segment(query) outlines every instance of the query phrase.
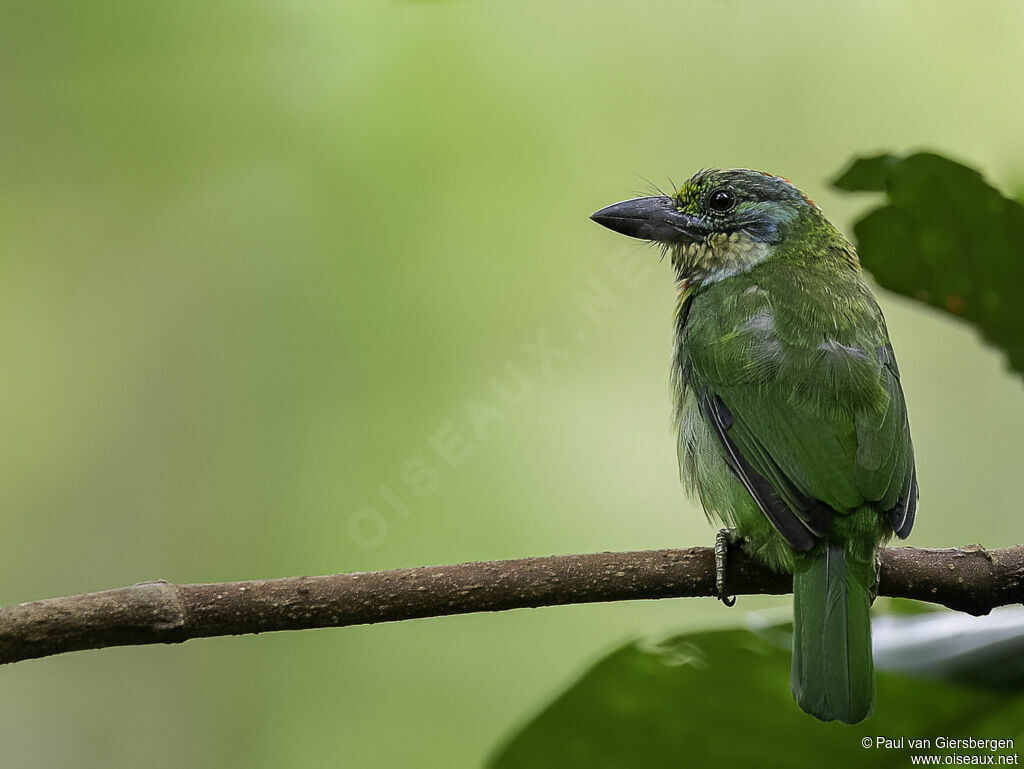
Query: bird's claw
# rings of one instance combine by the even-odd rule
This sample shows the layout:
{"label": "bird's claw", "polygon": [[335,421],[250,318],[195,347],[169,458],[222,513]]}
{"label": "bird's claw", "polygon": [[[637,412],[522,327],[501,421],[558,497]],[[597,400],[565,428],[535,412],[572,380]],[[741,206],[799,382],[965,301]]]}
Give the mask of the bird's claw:
{"label": "bird's claw", "polygon": [[736,602],[736,597],[726,593],[726,567],[729,546],[740,540],[734,529],[722,529],[717,532],[714,549],[715,561],[715,574],[716,596],[725,606],[730,607],[734,606]]}
{"label": "bird's claw", "polygon": [[876,549],[873,561],[874,569],[874,581],[872,586],[869,590],[869,604],[872,605],[877,597],[881,573],[881,551]]}

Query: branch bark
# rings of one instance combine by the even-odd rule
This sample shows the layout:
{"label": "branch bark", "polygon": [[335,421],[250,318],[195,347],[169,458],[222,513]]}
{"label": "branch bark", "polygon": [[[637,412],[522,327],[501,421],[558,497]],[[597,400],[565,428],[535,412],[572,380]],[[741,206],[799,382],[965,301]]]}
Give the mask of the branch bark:
{"label": "branch bark", "polygon": [[[157,581],[94,593],[36,601],[0,609],[0,664],[73,651],[127,645],[182,642],[192,638],[354,625],[487,611],[605,601],[711,596],[715,594],[714,555],[711,548],[684,549],[544,557],[334,575],[205,584],[175,584]],[[1024,546],[992,550],[971,546],[957,549],[886,548],[882,550],[879,595],[923,600],[979,616],[997,606],[1024,602]],[[768,571],[737,549],[729,551],[727,589],[734,595],[790,593],[792,577]]]}

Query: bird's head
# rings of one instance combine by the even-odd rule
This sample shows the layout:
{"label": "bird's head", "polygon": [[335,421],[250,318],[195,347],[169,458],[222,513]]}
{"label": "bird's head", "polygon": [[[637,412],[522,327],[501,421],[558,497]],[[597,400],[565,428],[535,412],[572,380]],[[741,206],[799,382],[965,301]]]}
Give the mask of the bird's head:
{"label": "bird's head", "polygon": [[679,188],[674,195],[637,198],[609,206],[591,215],[593,220],[621,234],[658,243],[670,253],[680,280],[700,285],[709,284],[752,269],[793,238],[806,236],[807,225],[825,221],[816,205],[786,179],[761,172],[745,169],[717,170],[702,170]]}

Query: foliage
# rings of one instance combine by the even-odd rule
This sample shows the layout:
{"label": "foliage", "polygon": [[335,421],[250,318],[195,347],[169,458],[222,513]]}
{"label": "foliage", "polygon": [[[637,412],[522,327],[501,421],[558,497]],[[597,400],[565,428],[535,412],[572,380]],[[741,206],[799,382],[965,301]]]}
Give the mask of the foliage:
{"label": "foliage", "polygon": [[1016,739],[1024,722],[1024,692],[971,687],[881,672],[877,673],[878,704],[875,716],[855,727],[817,722],[796,709],[787,687],[790,653],[746,629],[680,635],[654,646],[632,641],[606,656],[523,729],[492,759],[492,769],[535,769],[575,767],[594,769],[682,766],[759,766],[783,764],[792,769],[815,769],[824,765],[859,767],[907,766],[910,754],[944,752],[904,748],[863,747],[862,739],[880,736],[933,739],[937,736]]}
{"label": "foliage", "polygon": [[1024,207],[989,185],[976,170],[933,153],[919,153],[903,157],[885,154],[855,160],[835,181],[835,186],[845,191],[877,191],[886,193],[887,203],[864,216],[853,227],[862,262],[882,286],[963,318],[978,326],[987,340],[1006,351],[1011,366],[1019,372],[1024,371],[1024,317],[1019,310],[1018,293],[1024,282]]}

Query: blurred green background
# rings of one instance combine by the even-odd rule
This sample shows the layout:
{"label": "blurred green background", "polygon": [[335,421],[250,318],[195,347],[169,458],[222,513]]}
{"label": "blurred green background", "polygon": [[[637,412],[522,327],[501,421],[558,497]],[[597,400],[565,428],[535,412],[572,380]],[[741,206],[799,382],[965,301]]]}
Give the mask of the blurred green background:
{"label": "blurred green background", "polygon": [[[1014,1],[962,4],[876,0],[843,7],[807,2],[381,3],[227,2],[4,3],[0,10],[0,342],[2,346],[0,602],[5,604],[159,578],[185,582],[324,573],[529,555],[706,544],[714,532],[679,488],[670,423],[668,368],[674,287],[656,252],[611,236],[586,218],[606,204],[709,166],[760,167],[792,178],[845,228],[865,206],[827,183],[855,153],[927,147],[969,162],[1006,190],[1022,190],[1024,103],[1015,94],[1024,64],[1024,4]],[[11,666],[0,671],[0,763],[35,767],[224,766],[471,767],[596,657],[631,636],[734,625],[750,610],[789,604],[763,597],[728,611],[709,599],[584,606],[81,653]],[[966,325],[890,294],[882,295],[911,413],[923,496],[911,545],[1000,544],[1023,541],[1020,384]],[[540,336],[564,351],[547,369],[529,348]],[[597,323],[572,297],[605,291]],[[455,468],[436,449],[462,440]],[[509,404],[494,391],[494,378],[521,397]]]}

